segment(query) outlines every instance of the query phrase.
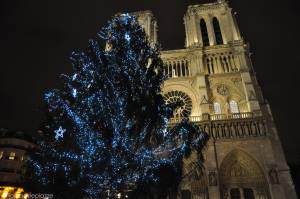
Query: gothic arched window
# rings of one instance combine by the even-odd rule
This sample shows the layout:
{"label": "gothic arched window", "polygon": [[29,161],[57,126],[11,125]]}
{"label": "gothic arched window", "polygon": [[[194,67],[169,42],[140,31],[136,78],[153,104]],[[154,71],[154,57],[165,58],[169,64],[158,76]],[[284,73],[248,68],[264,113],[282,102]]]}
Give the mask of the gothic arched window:
{"label": "gothic arched window", "polygon": [[223,39],[221,30],[219,22],[217,18],[215,16],[213,19],[213,25],[216,41],[217,45],[219,45],[223,44]]}
{"label": "gothic arched window", "polygon": [[203,46],[209,46],[209,40],[207,28],[206,23],[204,19],[201,19],[200,22],[200,27],[202,38]]}
{"label": "gothic arched window", "polygon": [[222,113],[221,108],[221,107],[220,103],[216,102],[214,104],[214,113],[217,114],[221,114]]}
{"label": "gothic arched window", "polygon": [[237,102],[233,100],[231,100],[229,106],[230,104],[230,112],[234,114],[237,113],[239,113],[239,108]]}

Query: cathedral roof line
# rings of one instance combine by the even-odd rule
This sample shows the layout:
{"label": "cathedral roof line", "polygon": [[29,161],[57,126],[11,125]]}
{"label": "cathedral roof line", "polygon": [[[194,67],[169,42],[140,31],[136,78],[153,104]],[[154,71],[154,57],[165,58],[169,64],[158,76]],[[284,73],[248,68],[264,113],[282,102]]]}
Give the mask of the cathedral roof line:
{"label": "cathedral roof line", "polygon": [[199,4],[191,5],[188,6],[188,10],[201,9],[213,9],[226,5],[228,5],[228,1],[224,0],[220,0],[213,2],[203,3]]}

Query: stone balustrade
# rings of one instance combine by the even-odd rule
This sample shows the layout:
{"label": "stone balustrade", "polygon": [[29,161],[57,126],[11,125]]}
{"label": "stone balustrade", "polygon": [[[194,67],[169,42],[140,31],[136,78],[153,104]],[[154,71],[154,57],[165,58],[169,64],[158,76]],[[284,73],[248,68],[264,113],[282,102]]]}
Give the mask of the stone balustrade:
{"label": "stone balustrade", "polygon": [[[162,57],[164,64],[164,75],[170,78],[184,78],[193,76],[199,73],[210,75],[219,74],[239,72],[243,66],[242,54],[237,52],[227,45],[223,45],[225,46],[217,50],[217,52],[210,49],[204,51],[201,49],[189,49],[189,51],[181,51],[183,50],[175,51],[165,51],[162,53]],[[171,56],[172,52],[177,56]]]}
{"label": "stone balustrade", "polygon": [[260,116],[258,115],[256,115],[252,112],[243,112],[245,113],[241,113],[227,114],[215,114],[210,116],[211,120],[227,120],[231,119],[248,118],[252,118],[256,116]]}
{"label": "stone balustrade", "polygon": [[187,77],[191,76],[191,61],[187,59],[183,58],[184,59],[180,59],[166,60],[164,62],[165,66],[164,67],[164,75],[170,78]]}
{"label": "stone balustrade", "polygon": [[236,138],[255,137],[259,137],[266,136],[267,134],[267,128],[266,121],[262,117],[260,118],[248,118],[233,120],[221,120],[209,121],[201,122],[199,123],[199,127],[204,131],[209,134],[209,136],[215,139],[229,139]]}
{"label": "stone balustrade", "polygon": [[[267,136],[267,127],[266,122],[263,116],[259,113],[238,113],[240,114],[216,115],[211,115],[207,114],[200,116],[195,116],[189,117],[190,121],[195,123],[204,131],[209,134],[209,136],[215,139],[228,139],[237,138],[252,137]],[[184,118],[170,118],[170,125],[174,125],[182,120]]]}
{"label": "stone balustrade", "polygon": [[217,74],[224,73],[237,72],[240,70],[240,66],[241,64],[239,58],[239,56],[232,53],[233,52],[227,51],[229,52],[215,53],[211,53],[205,54],[204,59],[204,64],[206,71],[207,74]]}

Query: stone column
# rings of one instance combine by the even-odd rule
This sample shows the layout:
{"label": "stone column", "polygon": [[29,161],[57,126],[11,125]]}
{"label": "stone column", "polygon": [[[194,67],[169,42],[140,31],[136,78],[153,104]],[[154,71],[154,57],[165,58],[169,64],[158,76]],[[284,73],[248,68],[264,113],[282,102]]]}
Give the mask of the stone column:
{"label": "stone column", "polygon": [[194,45],[198,45],[199,43],[197,31],[196,19],[196,15],[193,15],[192,18],[192,22],[193,36],[193,43]]}
{"label": "stone column", "polygon": [[219,58],[220,57],[216,55],[214,58],[215,63],[214,66],[215,64],[216,73],[222,73],[221,64]]}
{"label": "stone column", "polygon": [[234,14],[233,12],[232,14],[232,8],[229,8],[228,11],[228,17],[231,24],[233,36],[233,40],[241,40],[241,36],[239,28],[237,24],[236,18]]}
{"label": "stone column", "polygon": [[241,199],[245,199],[244,195],[244,191],[243,188],[240,188]]}
{"label": "stone column", "polygon": [[206,84],[206,78],[204,74],[198,74],[196,78],[196,88],[200,90],[198,90],[199,100],[198,105],[200,109],[198,116],[202,116],[199,114],[210,114],[210,105],[208,99],[208,86]]}
{"label": "stone column", "polygon": [[207,145],[208,146],[207,149],[206,153],[205,162],[204,162],[208,177],[208,186],[209,198],[216,199],[220,199],[220,186],[218,170],[218,160],[216,159],[217,157],[217,148],[216,144],[213,139],[210,139]]}
{"label": "stone column", "polygon": [[249,112],[260,112],[261,110],[258,99],[257,98],[256,90],[255,89],[252,81],[251,76],[249,72],[241,72],[241,76],[243,85],[244,87],[244,91],[248,105]]}
{"label": "stone column", "polygon": [[248,71],[252,68],[250,68],[251,66],[251,64],[248,60],[250,59],[245,57],[247,56],[249,56],[245,54],[249,52],[239,52],[240,69],[240,70],[244,71]]}
{"label": "stone column", "polygon": [[203,55],[198,55],[197,57],[198,61],[198,65],[200,70],[200,74],[205,74],[204,64],[203,59]]}
{"label": "stone column", "polygon": [[187,26],[188,36],[188,40],[189,42],[188,47],[192,46],[193,42],[192,30],[192,26],[191,17],[193,16],[189,15],[187,17]]}
{"label": "stone column", "polygon": [[186,42],[186,46],[187,48],[190,44],[189,39],[188,27],[188,23],[187,16],[185,16],[184,18],[185,32]]}
{"label": "stone column", "polygon": [[208,17],[205,17],[206,24],[209,38],[209,41],[211,46],[216,44],[216,40],[214,31],[212,21],[210,18],[211,17],[206,16]]}
{"label": "stone column", "polygon": [[227,44],[230,39],[230,35],[229,34],[230,30],[228,30],[228,28],[230,25],[230,24],[227,19],[226,16],[222,16],[222,15],[220,16],[216,16],[219,22],[220,27],[221,31],[221,34],[223,39],[223,43],[226,44]]}
{"label": "stone column", "polygon": [[196,35],[198,35],[198,39],[199,41],[198,42],[201,47],[203,47],[204,46],[203,41],[202,35],[202,31],[200,27],[200,21],[201,17],[200,20],[198,15],[196,22],[198,22],[196,25],[196,26],[198,30],[198,34]]}
{"label": "stone column", "polygon": [[191,62],[190,67],[190,71],[191,69],[190,74],[191,72],[190,76],[195,76],[193,75],[197,74],[197,61],[194,56],[193,56],[189,58],[190,60],[190,64]]}

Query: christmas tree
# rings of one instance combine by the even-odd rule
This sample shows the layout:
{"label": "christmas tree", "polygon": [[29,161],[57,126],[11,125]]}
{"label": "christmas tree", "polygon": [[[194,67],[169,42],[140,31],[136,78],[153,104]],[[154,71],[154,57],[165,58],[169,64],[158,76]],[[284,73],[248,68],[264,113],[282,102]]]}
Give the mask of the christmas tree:
{"label": "christmas tree", "polygon": [[[132,189],[132,198],[139,198],[139,193],[143,192],[144,198],[146,192],[151,197],[151,190],[161,190],[156,193],[156,197],[162,198],[166,196],[172,187],[174,191],[181,174],[181,162],[184,157],[188,157],[191,151],[197,151],[201,162],[201,151],[208,137],[194,125],[185,120],[171,127],[168,122],[172,115],[175,108],[179,106],[181,102],[165,105],[161,92],[161,87],[165,78],[163,74],[163,63],[160,57],[158,46],[150,44],[143,29],[138,23],[136,17],[124,14],[114,17],[99,33],[97,38],[89,42],[89,46],[86,52],[72,53],[71,59],[73,67],[73,73],[69,75],[63,75],[63,88],[50,91],[45,94],[45,100],[47,107],[47,121],[44,129],[37,139],[38,149],[29,156],[25,178],[27,187],[33,191],[55,194],[55,198],[120,198],[122,193]],[[168,182],[167,176],[175,178],[177,182]]]}

